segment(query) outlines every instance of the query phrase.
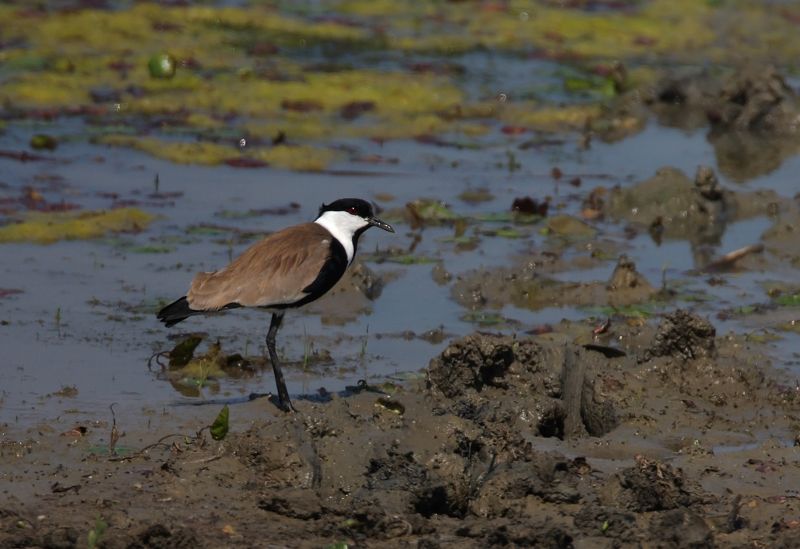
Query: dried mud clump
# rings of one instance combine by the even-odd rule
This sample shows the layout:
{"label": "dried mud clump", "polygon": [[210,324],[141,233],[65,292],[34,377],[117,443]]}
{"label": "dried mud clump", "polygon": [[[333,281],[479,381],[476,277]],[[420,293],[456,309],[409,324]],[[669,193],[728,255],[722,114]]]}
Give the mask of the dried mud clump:
{"label": "dried mud clump", "polygon": [[683,472],[657,460],[648,459],[642,456],[637,456],[635,465],[625,469],[613,477],[608,493],[604,495],[610,502],[636,513],[671,510],[680,507],[687,507],[703,500],[698,494],[699,488],[690,486]]}
{"label": "dried mud clump", "polygon": [[485,338],[479,335],[473,335],[452,343],[440,356],[433,359],[428,369],[428,377],[429,385],[441,391],[444,396],[452,398],[465,394],[469,390],[479,391],[486,385],[491,385],[496,378],[502,378],[515,358],[512,344],[507,341]]}
{"label": "dried mud clump", "polygon": [[684,361],[700,358],[713,358],[716,354],[715,336],[717,331],[710,322],[686,311],[679,309],[672,313],[667,315],[659,326],[651,346],[644,352],[643,360],[649,360],[655,357],[668,356],[678,358]]}
{"label": "dried mud clump", "polygon": [[636,270],[635,262],[630,259],[627,255],[623,254],[619,258],[616,266],[608,283],[607,288],[612,291],[617,290],[633,289],[635,288],[644,289],[646,293],[650,293],[654,291],[647,279]]}

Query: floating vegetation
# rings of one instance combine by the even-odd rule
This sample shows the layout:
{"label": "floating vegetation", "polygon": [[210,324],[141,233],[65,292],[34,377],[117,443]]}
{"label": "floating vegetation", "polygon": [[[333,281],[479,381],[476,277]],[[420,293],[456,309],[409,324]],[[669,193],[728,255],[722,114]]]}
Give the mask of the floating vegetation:
{"label": "floating vegetation", "polygon": [[497,313],[485,311],[470,311],[461,316],[461,320],[467,322],[481,326],[497,326],[509,323],[508,319]]}
{"label": "floating vegetation", "polygon": [[408,265],[427,264],[436,263],[440,260],[426,256],[409,254],[402,254],[400,255],[390,255],[382,259],[382,261],[404,265]]}
{"label": "floating vegetation", "polygon": [[36,212],[28,213],[21,222],[0,227],[0,242],[34,242],[45,244],[61,240],[72,240],[97,238],[111,233],[124,232],[137,232],[143,230],[154,220],[155,216],[136,208],[122,208],[106,211],[40,213]]}
{"label": "floating vegetation", "polygon": [[220,165],[224,163],[237,167],[258,167],[270,165],[281,168],[302,171],[319,171],[325,169],[336,156],[331,150],[307,146],[289,146],[281,145],[268,148],[254,149],[243,155],[237,148],[209,142],[190,142],[168,141],[160,139],[125,135],[108,135],[99,137],[96,141],[101,144],[134,148],[163,159],[182,164]]}
{"label": "floating vegetation", "polygon": [[[628,9],[591,10],[559,7],[549,2],[523,1],[466,10],[458,3],[379,2],[345,1],[326,5],[326,14],[337,13],[343,18],[319,17],[314,7],[295,11],[294,17],[280,13],[271,6],[258,4],[238,7],[173,6],[139,3],[120,9],[79,9],[29,12],[11,4],[0,7],[0,33],[5,38],[0,57],[5,72],[0,101],[13,112],[92,113],[108,128],[137,128],[99,138],[105,144],[137,149],[173,162],[246,167],[268,166],[303,171],[322,171],[338,158],[329,143],[342,138],[400,139],[417,138],[435,145],[464,147],[481,146],[460,136],[485,135],[498,120],[506,133],[595,131],[627,134],[643,122],[633,116],[608,118],[605,102],[624,91],[657,81],[658,71],[641,66],[640,59],[661,55],[687,60],[703,47],[711,58],[725,59],[743,47],[794,61],[800,54],[792,21],[773,10],[739,7],[747,12],[747,17],[719,18],[724,3],[654,0]],[[292,54],[314,46],[325,50],[431,52],[451,54],[486,49],[572,59],[576,62],[556,74],[567,102],[549,103],[530,97],[468,100],[457,80],[461,70],[433,70],[418,63],[408,69],[356,67],[347,64],[315,63]],[[741,21],[769,30],[770,44],[738,39],[732,49],[724,44],[749,33]],[[275,142],[278,147],[234,147],[240,137],[256,143]],[[50,149],[57,143],[38,138],[32,147]],[[162,138],[177,134],[196,140],[169,141]],[[509,156],[508,170],[520,169],[520,162]],[[165,117],[174,121],[170,125],[154,124]]]}
{"label": "floating vegetation", "polygon": [[614,317],[616,316],[628,318],[648,318],[654,315],[658,311],[663,308],[665,304],[660,302],[650,301],[642,303],[617,306],[600,306],[582,307],[586,312],[603,317]]}
{"label": "floating vegetation", "polygon": [[[342,2],[341,11],[367,18],[376,24],[378,20],[387,28],[385,41],[391,49],[455,54],[481,48],[494,50],[519,51],[539,50],[549,56],[615,59],[631,59],[664,55],[686,59],[700,48],[711,47],[716,39],[731,39],[724,32],[744,33],[742,20],[721,22],[715,18],[717,3],[688,1],[653,0],[627,9],[575,9],[573,5],[559,7],[555,3],[531,0],[510,2],[506,4],[490,3],[466,11],[461,3],[434,3],[355,0]],[[772,32],[788,41],[792,33],[791,24],[779,15],[752,8],[759,25],[772,25]]]}
{"label": "floating vegetation", "polygon": [[534,224],[539,222],[544,218],[540,215],[512,211],[508,212],[492,212],[474,215],[474,219],[481,222],[494,223],[511,223],[525,225]]}
{"label": "floating vegetation", "polygon": [[375,402],[375,406],[401,416],[405,414],[405,406],[400,402],[392,398],[388,397],[379,397]]}
{"label": "floating vegetation", "polygon": [[596,229],[579,219],[575,217],[567,215],[559,215],[548,218],[545,230],[548,235],[563,237],[569,239],[583,239],[593,237],[596,233]]}
{"label": "floating vegetation", "polygon": [[529,235],[528,234],[512,227],[503,227],[499,228],[485,229],[480,230],[480,234],[486,236],[490,236],[511,239],[515,239],[522,238]]}
{"label": "floating vegetation", "polygon": [[790,294],[780,294],[773,298],[773,301],[776,305],[786,307],[795,307],[800,306],[800,293],[792,293]]}

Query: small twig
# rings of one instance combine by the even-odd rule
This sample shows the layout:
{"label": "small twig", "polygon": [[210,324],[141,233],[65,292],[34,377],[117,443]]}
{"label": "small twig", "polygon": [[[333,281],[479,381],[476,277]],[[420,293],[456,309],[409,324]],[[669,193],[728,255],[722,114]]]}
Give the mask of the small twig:
{"label": "small twig", "polygon": [[117,428],[116,423],[114,407],[117,403],[113,403],[109,406],[112,414],[112,425],[109,442],[109,455],[114,456],[116,455],[115,447],[120,435]]}
{"label": "small twig", "polygon": [[222,458],[223,456],[218,454],[213,456],[202,458],[187,462],[188,465],[203,464],[212,462]]}
{"label": "small twig", "polygon": [[707,272],[712,271],[720,271],[732,268],[735,262],[749,254],[762,252],[764,249],[764,244],[754,244],[732,251],[713,261],[702,270]]}
{"label": "small twig", "polygon": [[[180,433],[173,433],[162,437],[157,441],[147,446],[132,454],[124,456],[117,456],[109,458],[109,461],[123,461],[137,458],[142,456],[147,452],[155,447],[164,445],[165,447],[164,441],[172,437],[180,437],[187,438],[193,441],[197,438]],[[198,435],[203,431],[201,430]]]}
{"label": "small twig", "polygon": [[741,506],[742,495],[738,494],[734,499],[732,503],[732,507],[727,517],[727,527],[729,532],[733,532],[742,528],[743,526],[743,521],[739,513]]}
{"label": "small twig", "polygon": [[157,351],[151,355],[148,359],[147,365],[149,371],[153,371],[152,365],[153,361],[160,367],[162,371],[169,365],[162,363],[159,359],[163,357],[169,357],[171,351]]}

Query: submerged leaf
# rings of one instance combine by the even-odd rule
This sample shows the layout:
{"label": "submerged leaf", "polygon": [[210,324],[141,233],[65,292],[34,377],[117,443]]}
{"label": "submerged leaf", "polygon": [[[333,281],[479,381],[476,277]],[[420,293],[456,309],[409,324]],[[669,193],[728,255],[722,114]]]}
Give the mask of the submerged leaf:
{"label": "submerged leaf", "polygon": [[783,294],[776,297],[773,300],[777,305],[782,306],[800,306],[800,293],[795,293],[791,294]]}
{"label": "submerged leaf", "polygon": [[391,398],[387,397],[380,397],[375,401],[375,406],[382,408],[399,415],[403,415],[405,412],[405,406],[401,403]]}
{"label": "submerged leaf", "polygon": [[440,201],[432,200],[416,200],[406,204],[406,209],[412,221],[412,225],[419,225],[431,223],[435,224],[437,223],[448,222],[456,220],[459,216],[452,211],[449,207]]}
{"label": "submerged leaf", "polygon": [[213,439],[218,441],[224,439],[228,432],[229,428],[229,406],[226,404],[219,413],[215,420],[210,427],[210,432]]}
{"label": "submerged leaf", "polygon": [[192,335],[180,341],[169,353],[169,365],[170,369],[175,368],[179,368],[187,365],[193,357],[193,353],[202,340],[202,337]]}
{"label": "submerged leaf", "polygon": [[30,141],[30,145],[33,149],[40,150],[44,149],[51,150],[55,150],[58,144],[57,139],[49,135],[43,134],[37,134],[32,137]]}
{"label": "submerged leaf", "polygon": [[393,255],[385,258],[385,262],[395,263],[403,265],[426,264],[435,263],[439,261],[434,258],[409,254],[405,254],[403,255]]}
{"label": "submerged leaf", "polygon": [[596,234],[596,229],[575,217],[567,215],[558,215],[548,219],[547,226],[548,233],[567,238],[590,238]]}
{"label": "submerged leaf", "polygon": [[491,326],[504,324],[508,321],[501,315],[496,313],[481,311],[472,311],[462,315],[461,320],[468,322],[477,324],[481,326]]}

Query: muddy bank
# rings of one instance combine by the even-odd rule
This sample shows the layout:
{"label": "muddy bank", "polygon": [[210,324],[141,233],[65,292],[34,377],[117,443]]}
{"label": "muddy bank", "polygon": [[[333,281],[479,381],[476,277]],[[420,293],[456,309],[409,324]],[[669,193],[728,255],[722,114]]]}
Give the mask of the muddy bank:
{"label": "muddy bank", "polygon": [[716,72],[692,70],[687,73],[667,76],[648,93],[645,100],[661,124],[690,130],[709,127],[708,140],[714,147],[720,171],[732,180],[742,182],[771,172],[800,150],[800,137],[797,132],[800,121],[800,103],[795,92],[778,69],[771,66],[746,65],[727,75]]}
{"label": "muddy bank", "polygon": [[[299,401],[297,415],[279,415],[265,398],[231,407],[232,432],[219,443],[206,434],[163,437],[158,428],[147,431],[136,418],[126,418],[130,431],[121,438],[126,450],[112,458],[97,450],[107,439],[109,424],[95,423],[83,434],[41,426],[26,433],[5,432],[0,446],[6,502],[0,507],[0,546],[86,547],[90,536],[97,547],[329,546],[464,546],[621,547],[793,546],[800,542],[795,435],[800,408],[795,383],[769,368],[759,352],[733,337],[718,337],[709,321],[679,310],[665,317],[658,326],[615,325],[597,341],[618,347],[613,359],[595,349],[575,345],[562,332],[538,338],[475,334],[454,341],[426,368],[424,380],[388,394],[365,388],[358,393],[324,402]],[[183,419],[186,434],[214,418],[205,406]]]}
{"label": "muddy bank", "polygon": [[[529,258],[517,266],[478,269],[458,276],[452,287],[452,296],[462,306],[475,310],[486,308],[500,308],[507,304],[534,310],[556,304],[561,306],[568,305],[587,306],[606,305],[612,307],[624,307],[635,304],[641,304],[659,297],[663,293],[651,285],[646,278],[637,271],[634,262],[624,254],[620,256],[608,280],[582,283],[561,281],[550,277],[568,263],[552,252]],[[586,257],[572,261],[587,267]],[[588,258],[588,264],[602,264],[599,260]],[[670,299],[665,293],[662,299]]]}

